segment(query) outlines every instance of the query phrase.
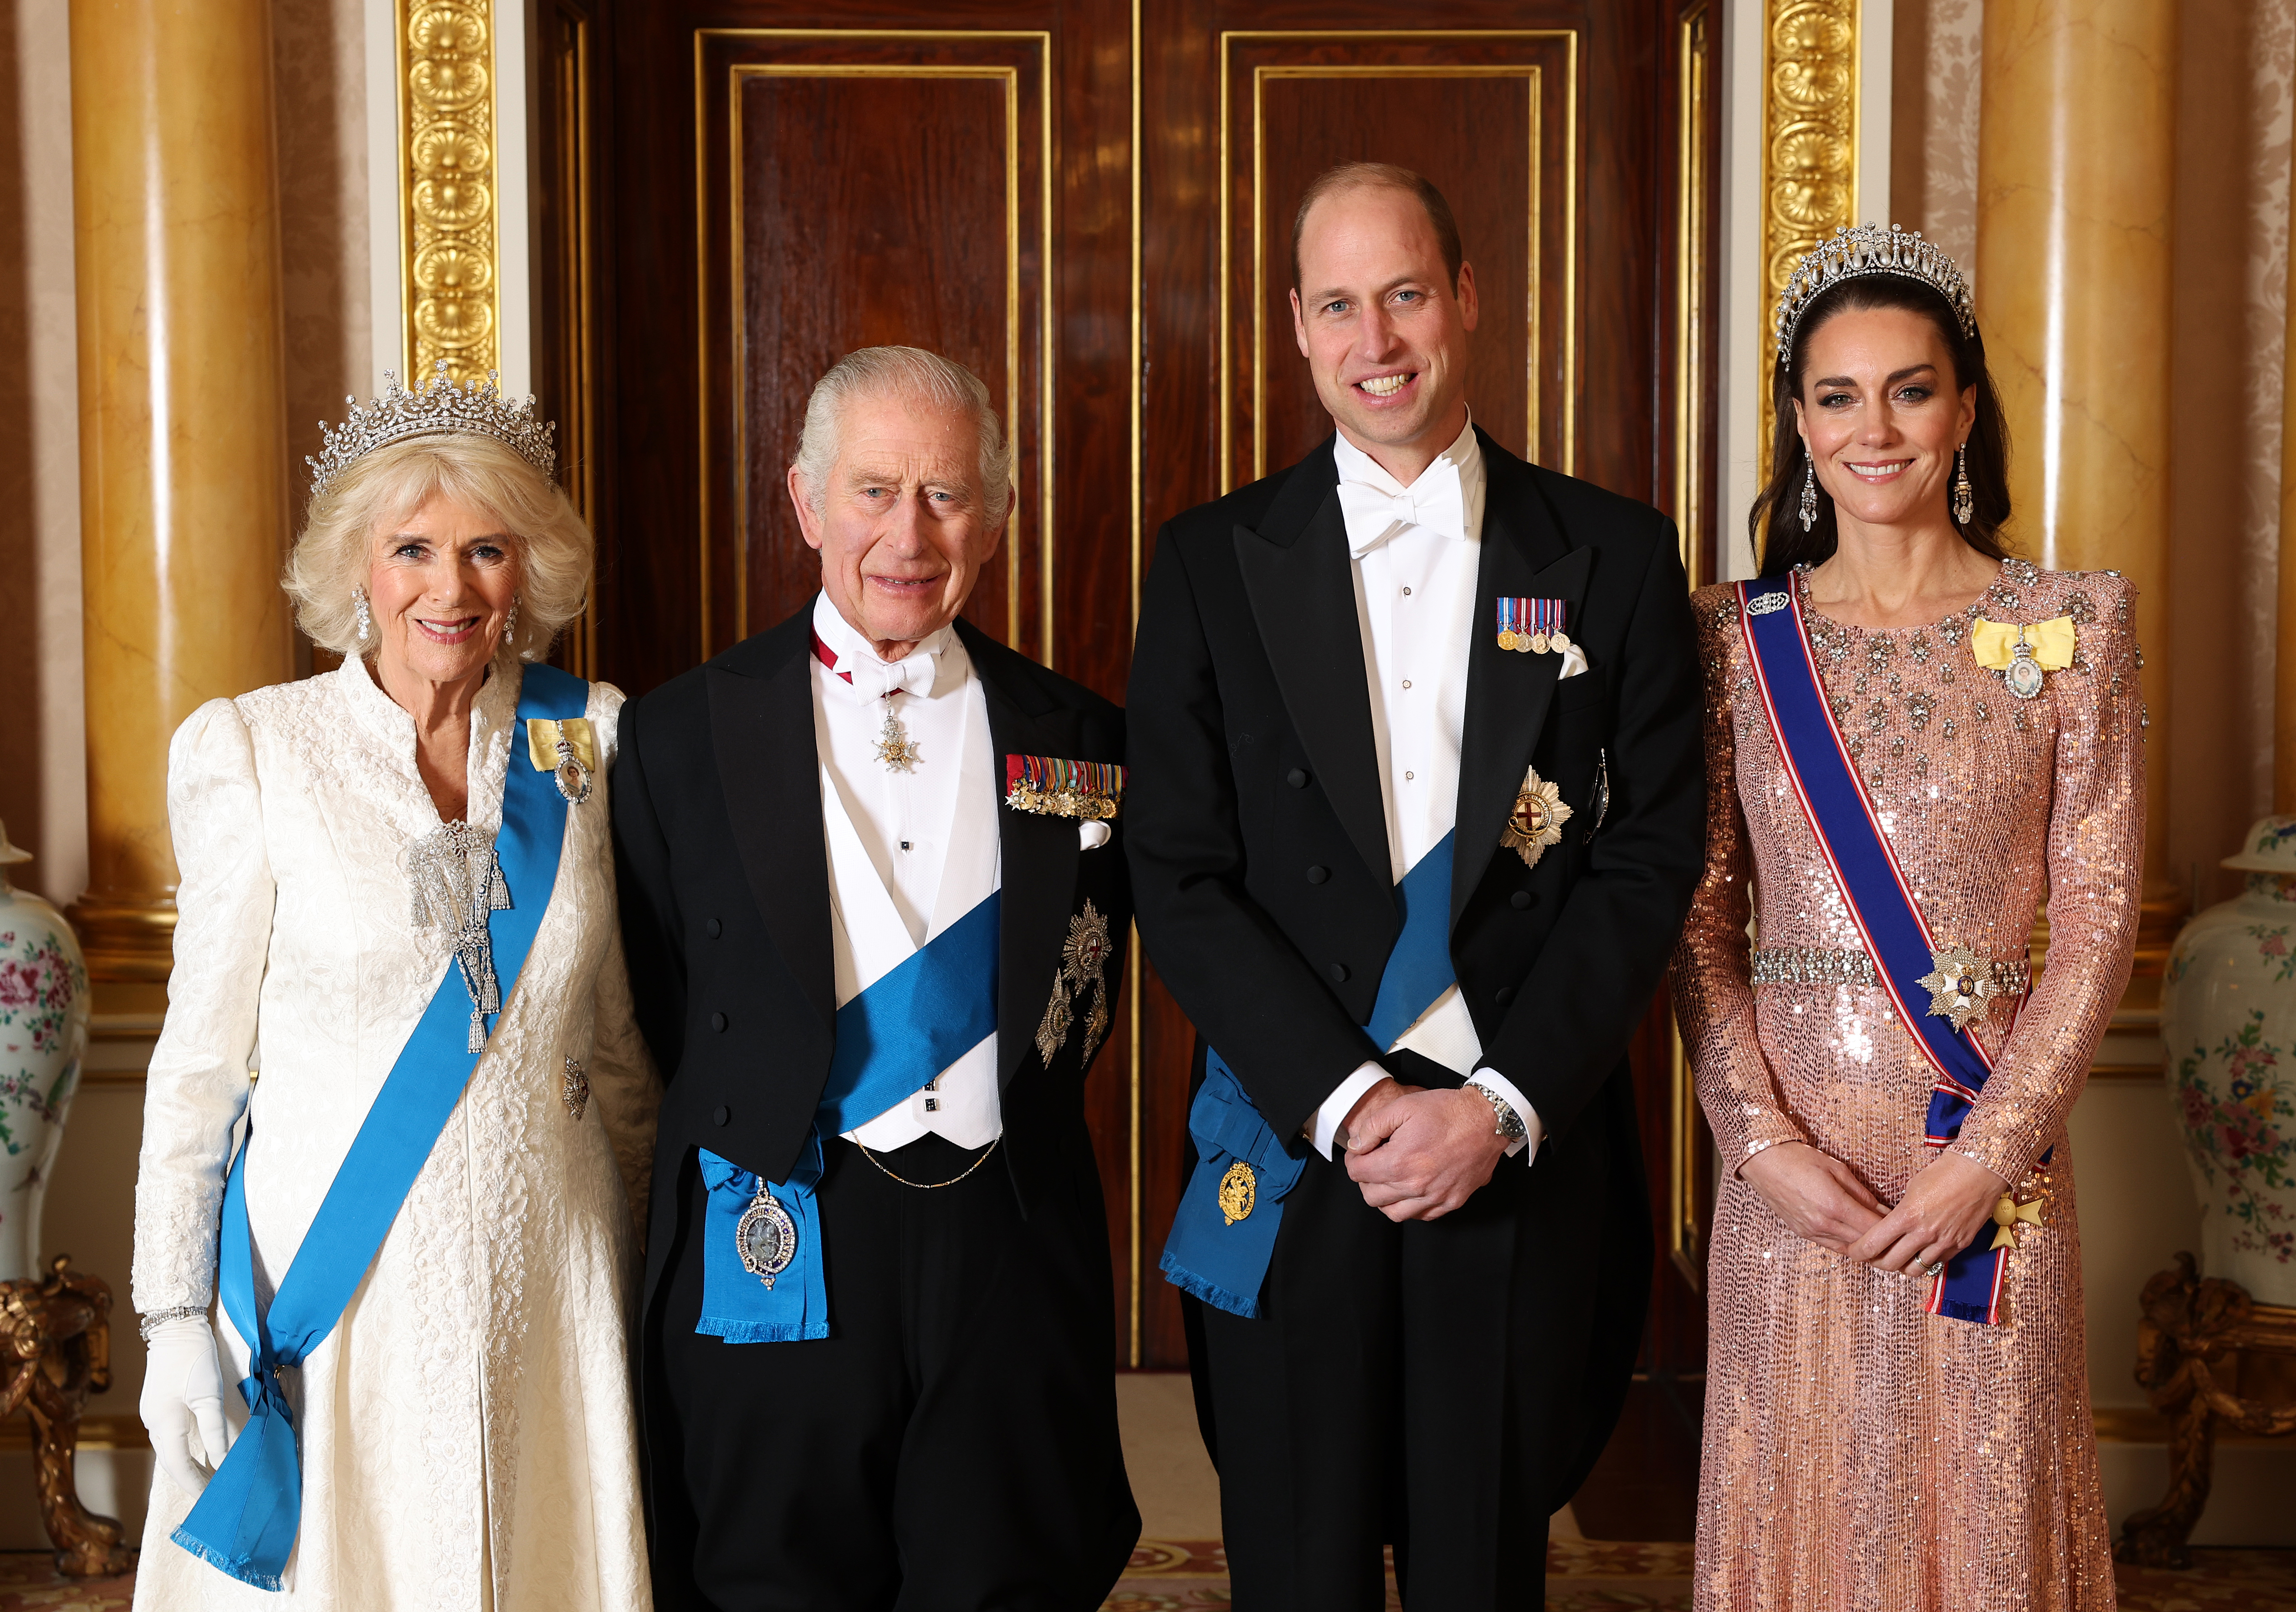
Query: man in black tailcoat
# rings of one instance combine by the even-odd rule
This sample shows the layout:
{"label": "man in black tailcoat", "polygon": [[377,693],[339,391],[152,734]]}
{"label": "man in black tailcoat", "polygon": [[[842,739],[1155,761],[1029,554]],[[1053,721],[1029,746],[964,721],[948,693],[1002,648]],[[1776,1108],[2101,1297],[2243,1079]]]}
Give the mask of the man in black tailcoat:
{"label": "man in black tailcoat", "polygon": [[1131,909],[1121,843],[1122,712],[957,619],[1011,513],[1010,461],[985,387],[956,365],[911,348],[850,354],[816,387],[790,489],[807,540],[822,552],[823,591],[800,613],[625,708],[613,795],[624,943],[639,1022],[667,1080],[644,1277],[640,1371],[657,1603],[666,1612],[1091,1612],[1123,1568],[1139,1529],[1117,1438],[1109,1241],[1080,1088],[1108,1030]]}
{"label": "man in black tailcoat", "polygon": [[1693,637],[1674,528],[1652,508],[1518,459],[1471,424],[1464,381],[1477,292],[1443,197],[1408,170],[1362,164],[1325,174],[1303,198],[1294,234],[1295,333],[1338,432],[1296,465],[1171,522],[1154,549],[1129,689],[1128,846],[1144,944],[1201,1036],[1189,1194],[1165,1262],[1187,1301],[1200,1421],[1219,1471],[1226,1546],[1239,1612],[1337,1612],[1381,1605],[1381,1546],[1392,1542],[1406,1606],[1450,1612],[1541,1606],[1547,1520],[1583,1479],[1617,1418],[1639,1341],[1652,1250],[1626,1049],[1652,999],[1701,865],[1702,809]]}

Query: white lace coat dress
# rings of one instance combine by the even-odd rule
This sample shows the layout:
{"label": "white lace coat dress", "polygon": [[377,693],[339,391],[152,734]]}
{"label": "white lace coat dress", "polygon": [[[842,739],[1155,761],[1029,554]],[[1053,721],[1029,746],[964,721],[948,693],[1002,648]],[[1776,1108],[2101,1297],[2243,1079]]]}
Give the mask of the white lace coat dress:
{"label": "white lace coat dress", "polygon": [[[134,1605],[168,1611],[308,1608],[336,1612],[641,1612],[649,1603],[628,1341],[658,1082],[635,1026],[619,938],[606,791],[621,695],[594,683],[587,703],[600,763],[592,797],[572,809],[547,914],[477,1069],[340,1322],[288,1382],[301,1438],[302,1523],[282,1596],[237,1583],[169,1541],[192,1500],[156,1471]],[[138,1184],[133,1289],[138,1312],[208,1304],[214,1295],[222,1185],[237,1123],[252,1120],[247,1186],[259,1303],[286,1271],[371,1104],[449,964],[452,936],[414,928],[404,853],[439,821],[416,769],[414,721],[352,661],[338,672],[201,706],[170,746],[169,811],[181,880],[169,1011],[151,1064]],[[498,828],[506,766],[530,767],[515,711],[521,673],[498,666],[474,704],[469,757],[470,821],[489,834]],[[248,1350],[217,1311],[227,1412],[239,1426]],[[567,1057],[585,1065],[591,1097],[578,1120],[563,1097]]]}

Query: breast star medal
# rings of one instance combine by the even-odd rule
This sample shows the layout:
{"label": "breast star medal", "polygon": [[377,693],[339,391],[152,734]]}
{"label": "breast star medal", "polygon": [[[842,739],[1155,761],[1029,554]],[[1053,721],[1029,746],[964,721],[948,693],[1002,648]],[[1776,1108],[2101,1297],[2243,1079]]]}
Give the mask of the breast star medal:
{"label": "breast star medal", "polygon": [[583,1116],[591,1092],[583,1064],[569,1056],[563,1061],[563,1079],[562,1090],[562,1101],[571,1117],[578,1123]]}
{"label": "breast star medal", "polygon": [[767,1288],[772,1288],[777,1277],[787,1270],[798,1251],[799,1235],[793,1220],[761,1177],[756,1196],[742,1214],[735,1231],[737,1251],[745,1270],[759,1278]]}
{"label": "breast star medal", "polygon": [[1256,1201],[1256,1176],[1250,1166],[1240,1159],[1233,1162],[1219,1184],[1218,1200],[1226,1224],[1231,1226],[1252,1214]]}
{"label": "breast star medal", "polygon": [[887,695],[884,721],[876,743],[877,756],[890,769],[905,773],[912,771],[921,758],[919,748],[910,738],[893,709],[891,696]]}
{"label": "breast star medal", "polygon": [[1956,944],[1932,953],[1934,970],[1915,982],[1931,993],[1932,1000],[1927,1014],[1948,1018],[1957,1033],[1988,1010],[1991,996],[1997,993],[1993,985],[1991,960],[1964,945]]}
{"label": "breast star medal", "polygon": [[1534,768],[1529,769],[1502,835],[1502,846],[1516,851],[1527,868],[1535,867],[1546,848],[1561,843],[1562,826],[1571,818],[1573,810],[1561,801],[1559,786],[1541,779]]}
{"label": "breast star medal", "polygon": [[1088,899],[1082,912],[1072,918],[1049,1004],[1037,1029],[1036,1045],[1043,1061],[1048,1065],[1066,1038],[1073,1021],[1072,1002],[1081,1000],[1088,989],[1092,994],[1081,1059],[1088,1066],[1111,1023],[1104,970],[1113,950],[1106,919]]}

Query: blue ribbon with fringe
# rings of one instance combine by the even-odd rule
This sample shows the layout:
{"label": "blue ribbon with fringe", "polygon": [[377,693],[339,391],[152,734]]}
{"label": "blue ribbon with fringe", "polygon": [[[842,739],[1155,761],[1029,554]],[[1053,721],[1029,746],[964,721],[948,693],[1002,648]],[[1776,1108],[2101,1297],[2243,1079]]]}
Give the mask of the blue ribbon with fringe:
{"label": "blue ribbon with fringe", "polygon": [[824,1168],[823,1139],[841,1134],[908,1099],[996,1030],[1002,895],[993,893],[836,1011],[832,1062],[811,1132],[790,1180],[769,1183],[797,1229],[796,1253],[770,1288],[742,1263],[735,1232],[757,1193],[757,1174],[703,1148],[698,1156],[707,1192],[702,1302],[695,1332],[738,1344],[825,1339],[830,1334],[816,1188]]}
{"label": "blue ribbon with fringe", "polygon": [[[301,1493],[299,1436],[283,1378],[331,1335],[371,1264],[480,1058],[466,1048],[474,1006],[456,963],[453,961],[380,1090],[267,1310],[257,1311],[245,1191],[246,1145],[229,1171],[222,1215],[217,1287],[223,1309],[250,1351],[250,1373],[238,1386],[250,1409],[249,1422],[171,1539],[228,1575],[259,1589],[277,1591],[299,1528]],[[554,887],[568,811],[552,773],[521,765],[526,720],[579,718],[587,707],[588,684],[556,669],[535,663],[524,669],[496,851],[512,906],[489,914],[488,925],[501,1001],[506,1008]]]}
{"label": "blue ribbon with fringe", "polygon": [[[1878,977],[1937,1076],[1925,1118],[1925,1141],[1935,1149],[1951,1143],[1992,1071],[1990,1062],[1973,1037],[1954,1029],[1948,1019],[1913,1006],[1926,990],[1917,983],[1936,966],[1932,939],[1841,737],[1811,655],[1801,612],[1790,577],[1738,583],[1741,626],[1784,768],[1875,966]],[[1949,1258],[1932,1285],[1927,1306],[1931,1313],[1984,1324],[1997,1323],[2009,1248],[1991,1246],[1995,1225],[1988,1218],[1969,1246]]]}
{"label": "blue ribbon with fringe", "polygon": [[[1190,1110],[1189,1126],[1200,1159],[1183,1197],[1160,1266],[1166,1279],[1208,1304],[1241,1317],[1255,1320],[1287,1195],[1299,1180],[1306,1157],[1268,1127],[1219,1053],[1207,1049],[1206,1077]],[[1395,890],[1403,924],[1384,970],[1365,1032],[1380,1049],[1388,1049],[1456,982],[1447,936],[1456,834],[1447,834],[1406,873]],[[1240,1167],[1250,1186],[1250,1205],[1240,1217],[1229,1213],[1242,1199],[1233,1190],[1225,1207],[1221,1189]]]}

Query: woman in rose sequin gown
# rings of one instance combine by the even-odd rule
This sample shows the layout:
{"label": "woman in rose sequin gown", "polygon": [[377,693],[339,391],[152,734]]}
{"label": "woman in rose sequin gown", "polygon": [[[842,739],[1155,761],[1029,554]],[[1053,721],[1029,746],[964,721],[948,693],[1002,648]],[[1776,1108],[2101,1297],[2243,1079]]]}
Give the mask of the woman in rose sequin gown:
{"label": "woman in rose sequin gown", "polygon": [[[2000,999],[1972,1027],[1996,1069],[1951,1146],[1932,1153],[1922,1139],[1934,1074],[1879,984],[1858,982],[1863,942],[1786,776],[1750,665],[1733,588],[1696,595],[1707,710],[1708,855],[1672,975],[1683,1034],[1724,1163],[1709,1257],[1711,1340],[1698,1527],[1697,1608],[1880,1612],[2112,1608],[2114,1591],[2087,1391],[2070,1112],[2127,977],[2136,927],[2144,824],[2143,713],[2128,585],[2115,573],[2049,572],[2003,555],[2005,445],[1979,340],[1956,301],[1915,280],[1876,274],[1837,280],[1801,308],[1779,376],[1776,473],[1754,516],[1768,576],[1791,572],[1828,703],[1937,944],[1962,943],[2013,966],[2047,898],[2048,966],[2028,996]],[[1927,1314],[1931,1267],[1971,1241],[2002,1194],[2041,1203],[2042,1224],[2018,1228],[1997,1326]],[[2075,626],[2072,660],[2022,700],[1972,654],[1973,621],[2027,624],[2066,616]],[[1967,442],[1967,518],[1953,509],[1957,449]],[[1801,526],[1802,481],[1814,473],[1817,519]]]}

